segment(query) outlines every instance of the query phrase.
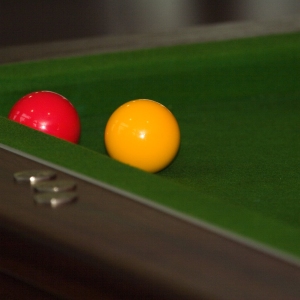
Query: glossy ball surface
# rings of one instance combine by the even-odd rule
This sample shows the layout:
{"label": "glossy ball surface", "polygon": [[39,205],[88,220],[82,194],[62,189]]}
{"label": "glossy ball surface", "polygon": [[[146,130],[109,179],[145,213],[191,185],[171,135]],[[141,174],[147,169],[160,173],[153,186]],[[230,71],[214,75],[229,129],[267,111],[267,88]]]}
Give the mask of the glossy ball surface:
{"label": "glossy ball surface", "polygon": [[81,128],[79,115],[71,102],[61,95],[50,91],[37,91],[24,96],[13,106],[8,116],[9,119],[24,125],[51,135],[68,141],[76,144],[79,141]]}
{"label": "glossy ball surface", "polygon": [[112,114],[107,123],[104,136],[106,149],[109,155],[113,158],[121,162],[146,171],[154,173],[160,171],[170,164],[177,154],[180,144],[180,130],[177,121],[172,113],[166,107],[159,103],[148,99],[138,99],[126,103],[121,106]]}

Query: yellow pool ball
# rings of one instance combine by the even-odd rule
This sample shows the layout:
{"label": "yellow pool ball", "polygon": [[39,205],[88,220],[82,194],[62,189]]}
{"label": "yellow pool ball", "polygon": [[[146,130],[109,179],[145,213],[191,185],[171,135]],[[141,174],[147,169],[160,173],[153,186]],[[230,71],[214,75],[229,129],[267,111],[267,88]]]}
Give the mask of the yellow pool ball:
{"label": "yellow pool ball", "polygon": [[104,138],[106,150],[110,157],[121,162],[148,172],[155,173],[167,167],[174,159],[178,151],[180,144],[180,131],[178,123],[173,114],[163,105],[155,101],[146,99],[139,99],[130,101],[122,105],[113,112],[106,125]]}

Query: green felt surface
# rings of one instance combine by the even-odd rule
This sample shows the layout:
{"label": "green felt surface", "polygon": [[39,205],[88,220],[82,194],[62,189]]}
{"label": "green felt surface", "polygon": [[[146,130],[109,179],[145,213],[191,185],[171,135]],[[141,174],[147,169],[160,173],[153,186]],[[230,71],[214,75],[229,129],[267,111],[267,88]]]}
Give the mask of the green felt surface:
{"label": "green felt surface", "polygon": [[[300,115],[300,33],[286,35],[137,51],[0,66],[0,103],[1,125],[0,142],[132,192],[197,218],[205,220],[290,253],[300,256],[300,187],[299,183]],[[103,133],[106,122],[113,110],[123,103],[136,98],[150,98],[165,104],[177,118],[181,129],[182,139],[180,151],[175,161],[168,168],[157,174],[149,174],[118,163],[107,157],[103,142]],[[82,135],[79,147],[7,121],[5,117],[15,101],[28,92],[42,89],[52,90],[64,95],[72,101],[80,113],[82,124]]]}

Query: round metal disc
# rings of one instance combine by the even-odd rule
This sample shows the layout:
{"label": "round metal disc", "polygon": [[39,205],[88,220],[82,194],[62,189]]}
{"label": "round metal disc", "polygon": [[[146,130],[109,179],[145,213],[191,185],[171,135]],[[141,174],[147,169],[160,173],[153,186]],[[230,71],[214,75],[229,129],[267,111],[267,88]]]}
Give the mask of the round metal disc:
{"label": "round metal disc", "polygon": [[58,192],[54,193],[45,193],[35,194],[34,196],[34,200],[36,204],[43,205],[49,205],[52,207],[56,207],[65,204],[69,204],[75,201],[77,197],[77,193],[75,192]]}
{"label": "round metal disc", "polygon": [[74,190],[76,186],[76,184],[74,181],[70,180],[55,180],[51,181],[46,181],[38,182],[33,185],[34,189],[38,192],[61,192]]}
{"label": "round metal disc", "polygon": [[32,184],[39,181],[50,180],[55,178],[56,177],[56,173],[54,171],[44,169],[46,170],[27,170],[15,173],[14,175],[14,179],[19,183],[28,182],[32,183]]}

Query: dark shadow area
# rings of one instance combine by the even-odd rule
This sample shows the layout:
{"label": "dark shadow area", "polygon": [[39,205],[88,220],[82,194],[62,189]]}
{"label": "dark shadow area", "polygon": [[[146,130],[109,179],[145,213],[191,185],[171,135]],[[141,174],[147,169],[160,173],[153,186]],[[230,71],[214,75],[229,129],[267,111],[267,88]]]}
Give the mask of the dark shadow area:
{"label": "dark shadow area", "polygon": [[245,0],[240,1],[228,0],[160,0],[147,1],[131,0],[88,0],[84,1],[60,0],[19,1],[14,0],[0,0],[0,46],[20,45],[44,42],[57,41],[107,35],[116,35],[176,30],[178,28],[198,25],[260,18],[296,13],[300,11],[300,5],[294,0],[274,0],[273,5],[269,5],[267,1]]}
{"label": "dark shadow area", "polygon": [[[105,3],[101,1],[87,0],[83,2],[81,1],[63,0],[65,1],[55,0],[50,1],[46,0],[19,2],[21,1],[9,1],[5,0],[0,2],[0,46],[9,45],[25,44],[30,43],[66,39],[71,39],[105,34],[107,31],[106,27],[105,12],[101,15],[98,13],[105,10]],[[94,7],[97,3],[97,9]]]}

